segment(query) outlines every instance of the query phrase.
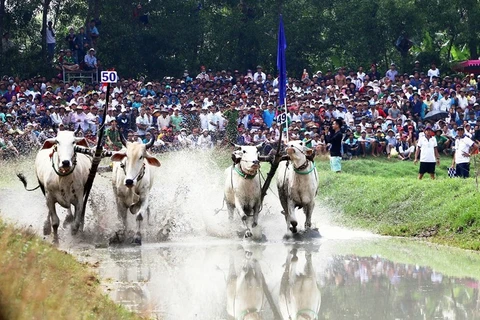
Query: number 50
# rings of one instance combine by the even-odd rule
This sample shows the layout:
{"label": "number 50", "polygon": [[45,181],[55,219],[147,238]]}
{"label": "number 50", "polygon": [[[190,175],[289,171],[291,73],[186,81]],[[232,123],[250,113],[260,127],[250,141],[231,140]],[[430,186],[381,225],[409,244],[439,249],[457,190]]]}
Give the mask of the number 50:
{"label": "number 50", "polygon": [[102,71],[101,74],[101,82],[106,83],[116,83],[118,80],[118,76],[116,71]]}

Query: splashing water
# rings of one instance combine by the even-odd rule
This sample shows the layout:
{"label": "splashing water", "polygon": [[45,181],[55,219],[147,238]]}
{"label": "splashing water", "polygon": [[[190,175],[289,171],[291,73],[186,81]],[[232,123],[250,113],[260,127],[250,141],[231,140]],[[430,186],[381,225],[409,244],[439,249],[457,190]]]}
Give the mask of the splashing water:
{"label": "splashing water", "polygon": [[[153,168],[155,179],[150,195],[150,207],[151,215],[148,221],[145,217],[142,227],[144,242],[174,241],[191,238],[200,239],[239,239],[238,234],[245,230],[238,216],[229,222],[226,207],[223,202],[223,194],[226,168],[230,165],[228,153],[215,151],[180,151],[159,156],[162,163],[161,168]],[[61,245],[66,247],[77,246],[81,243],[107,244],[109,239],[122,227],[120,220],[117,216],[116,205],[111,182],[111,171],[97,174],[90,196],[86,214],[84,232],[82,236],[71,236],[69,228],[63,228],[62,224],[67,211],[57,205],[57,213],[61,221],[59,232]],[[14,175],[18,172],[23,172],[27,177],[30,188],[37,185],[33,167],[33,157],[18,162],[9,164],[0,181],[0,209],[2,216],[21,225],[31,226],[37,233],[41,234],[41,226],[48,215],[43,195],[39,190],[28,193]],[[259,218],[259,226],[269,241],[281,241],[286,231],[286,226],[279,200],[274,179],[266,196]],[[331,238],[366,237],[367,233],[357,233],[340,228],[324,226],[330,213],[318,203],[313,213],[313,225],[321,228],[322,237],[326,234]],[[135,216],[129,213],[128,220],[129,236],[133,236],[135,225]],[[304,216],[303,212],[298,212],[299,225],[303,225]],[[104,159],[101,165],[109,166],[109,159]],[[264,164],[264,172],[268,171],[270,165]]]}

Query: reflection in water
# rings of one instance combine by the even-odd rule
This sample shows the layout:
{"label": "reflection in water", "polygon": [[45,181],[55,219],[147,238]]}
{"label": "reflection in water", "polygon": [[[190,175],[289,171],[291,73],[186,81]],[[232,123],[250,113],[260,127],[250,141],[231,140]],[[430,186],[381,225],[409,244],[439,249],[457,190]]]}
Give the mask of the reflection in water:
{"label": "reflection in water", "polygon": [[102,262],[99,272],[103,279],[113,278],[113,290],[108,293],[116,301],[142,314],[165,319],[200,319],[213,320],[228,319],[233,320],[270,319],[308,320],[319,319],[480,319],[479,283],[477,279],[448,277],[426,266],[395,263],[378,256],[362,257],[354,255],[335,255],[325,246],[288,245],[271,243],[259,245],[250,244],[242,246],[229,241],[225,244],[203,243],[148,245],[138,248],[96,250],[88,253]]}
{"label": "reflection in water", "polygon": [[318,319],[318,314],[320,310],[321,300],[321,292],[316,277],[312,261],[312,253],[310,249],[306,247],[305,254],[305,264],[303,272],[297,269],[299,262],[299,258],[297,255],[297,248],[294,248],[288,253],[284,272],[281,281],[279,300],[280,308],[283,318],[286,319],[311,320]]}
{"label": "reflection in water", "polygon": [[[334,319],[343,314],[346,318],[355,317],[359,319],[369,318],[380,319],[408,319],[412,318],[433,319],[478,319],[480,315],[479,310],[478,281],[471,279],[458,279],[446,277],[428,267],[395,263],[379,257],[335,256],[325,271],[324,284],[324,297],[322,309],[323,318]],[[372,310],[376,311],[372,315]]]}
{"label": "reflection in water", "polygon": [[229,272],[227,282],[227,308],[228,315],[234,319],[245,320],[252,320],[261,319],[260,313],[263,309],[264,299],[263,274],[258,260],[254,257],[252,251],[245,251],[245,256],[240,270],[237,274],[233,255],[230,256],[230,261]]}
{"label": "reflection in water", "polygon": [[110,255],[116,265],[115,271],[116,269],[118,271],[115,284],[115,288],[113,292],[114,300],[126,306],[130,309],[142,314],[149,312],[151,308],[150,303],[150,295],[148,285],[147,285],[151,278],[151,269],[149,264],[144,264],[142,261],[142,255],[140,250],[135,249],[130,251],[111,251]]}

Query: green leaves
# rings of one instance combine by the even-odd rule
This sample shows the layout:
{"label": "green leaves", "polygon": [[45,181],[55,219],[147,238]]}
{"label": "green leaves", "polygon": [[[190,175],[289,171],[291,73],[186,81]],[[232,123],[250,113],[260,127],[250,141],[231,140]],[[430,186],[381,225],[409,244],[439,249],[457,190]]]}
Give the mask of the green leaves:
{"label": "green leaves", "polygon": [[[143,3],[140,11],[136,9],[137,3],[125,0],[104,0],[94,5],[98,0],[52,0],[48,16],[56,23],[55,27],[59,36],[58,48],[66,46],[62,38],[70,25],[76,29],[85,22],[87,16],[97,16],[102,23],[98,27],[101,35],[98,44],[98,56],[106,68],[114,67],[124,76],[146,74],[151,78],[180,75],[185,68],[193,74],[203,65],[213,69],[237,68],[243,72],[260,64],[269,72],[276,73],[276,39],[279,11],[283,13],[288,46],[287,51],[287,63],[289,75],[299,77],[304,67],[310,71],[345,66],[353,69],[360,65],[367,67],[374,61],[385,68],[391,61],[411,63],[414,59],[424,59],[423,65],[430,63],[433,58],[441,61],[440,69],[445,70],[451,60],[464,60],[472,56],[477,59],[480,21],[480,6],[477,0],[439,0],[435,1],[417,0],[400,1],[388,0],[355,1],[351,0],[327,0],[323,1],[305,0],[262,1],[244,0],[240,1],[226,0],[153,0]],[[8,0],[2,30],[16,30],[12,35],[13,42],[22,49],[15,64],[1,65],[17,72],[29,72],[22,65],[29,65],[28,58],[38,54],[41,43],[40,32],[41,26],[38,16],[42,4],[42,0]],[[400,35],[410,39],[414,44],[403,60],[394,45]],[[142,23],[139,15],[148,15],[149,24]],[[39,70],[29,70],[35,74]]]}

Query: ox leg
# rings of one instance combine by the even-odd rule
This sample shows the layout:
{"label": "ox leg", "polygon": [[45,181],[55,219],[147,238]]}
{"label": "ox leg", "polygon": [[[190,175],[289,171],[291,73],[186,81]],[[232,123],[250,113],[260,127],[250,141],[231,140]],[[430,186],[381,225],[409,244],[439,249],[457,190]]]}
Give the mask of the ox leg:
{"label": "ox leg", "polygon": [[142,241],[141,229],[141,225],[143,220],[143,213],[147,213],[149,209],[149,207],[148,194],[147,197],[140,198],[138,203],[142,205],[139,206],[137,205],[130,207],[130,211],[134,214],[136,215],[136,225],[137,223],[136,233],[134,237],[134,243],[137,244],[141,245]]}
{"label": "ox leg", "polygon": [[293,233],[297,233],[297,226],[298,224],[295,212],[295,204],[291,201],[289,201],[288,206],[288,207],[287,228],[290,223],[290,225],[289,230]]}
{"label": "ox leg", "polygon": [[244,208],[242,204],[238,198],[236,196],[235,199],[235,207],[239,214],[241,218],[243,223],[246,228],[245,235],[244,233],[245,238],[249,238],[253,235],[247,223],[247,218],[248,218],[244,210]]}
{"label": "ox leg", "polygon": [[283,188],[279,188],[279,196],[281,204],[281,205],[283,209],[282,213],[285,217],[287,228],[287,233],[290,229],[291,231],[290,225],[291,221],[291,217],[290,214],[291,210],[289,206],[289,202],[286,197]]}
{"label": "ox leg", "polygon": [[58,229],[60,221],[56,212],[55,202],[53,201],[47,201],[47,203],[49,211],[49,216],[51,223],[52,229],[53,227],[54,238],[53,242],[56,243],[58,243]]}
{"label": "ox leg", "polygon": [[147,223],[149,226],[153,226],[152,225],[150,222],[150,214],[151,216],[150,212],[150,208],[148,206],[146,211],[147,213]]}
{"label": "ox leg", "polygon": [[234,219],[234,215],[235,205],[232,204],[228,202],[226,202],[227,207],[228,215],[229,220],[233,220]]}
{"label": "ox leg", "polygon": [[67,211],[67,216],[66,216],[63,224],[63,228],[66,228],[68,224],[72,223],[74,221],[74,217],[72,213],[71,208],[68,208]]}
{"label": "ox leg", "polygon": [[314,203],[307,204],[309,205],[304,206],[303,210],[305,214],[306,218],[305,225],[305,230],[307,230],[311,228],[311,219],[313,211],[314,205]]}
{"label": "ox leg", "polygon": [[125,206],[120,199],[117,198],[117,215],[119,219],[120,220],[121,220],[124,232],[125,231],[127,231],[127,215],[128,207]]}
{"label": "ox leg", "polygon": [[258,218],[260,210],[261,204],[258,204],[254,207],[253,212],[253,217],[252,228],[253,228],[257,227],[258,223]]}
{"label": "ox leg", "polygon": [[52,231],[51,222],[51,211],[49,203],[53,201],[47,197],[49,196],[47,194],[46,201],[46,202],[48,210],[47,217],[44,223],[43,230],[43,234],[46,236],[50,235]]}
{"label": "ox leg", "polygon": [[83,200],[82,195],[77,195],[77,202],[74,206],[75,210],[74,218],[75,216],[75,223],[72,224],[71,229],[71,233],[72,235],[76,235],[78,231],[83,231],[84,225],[84,219],[85,215],[83,211]]}

